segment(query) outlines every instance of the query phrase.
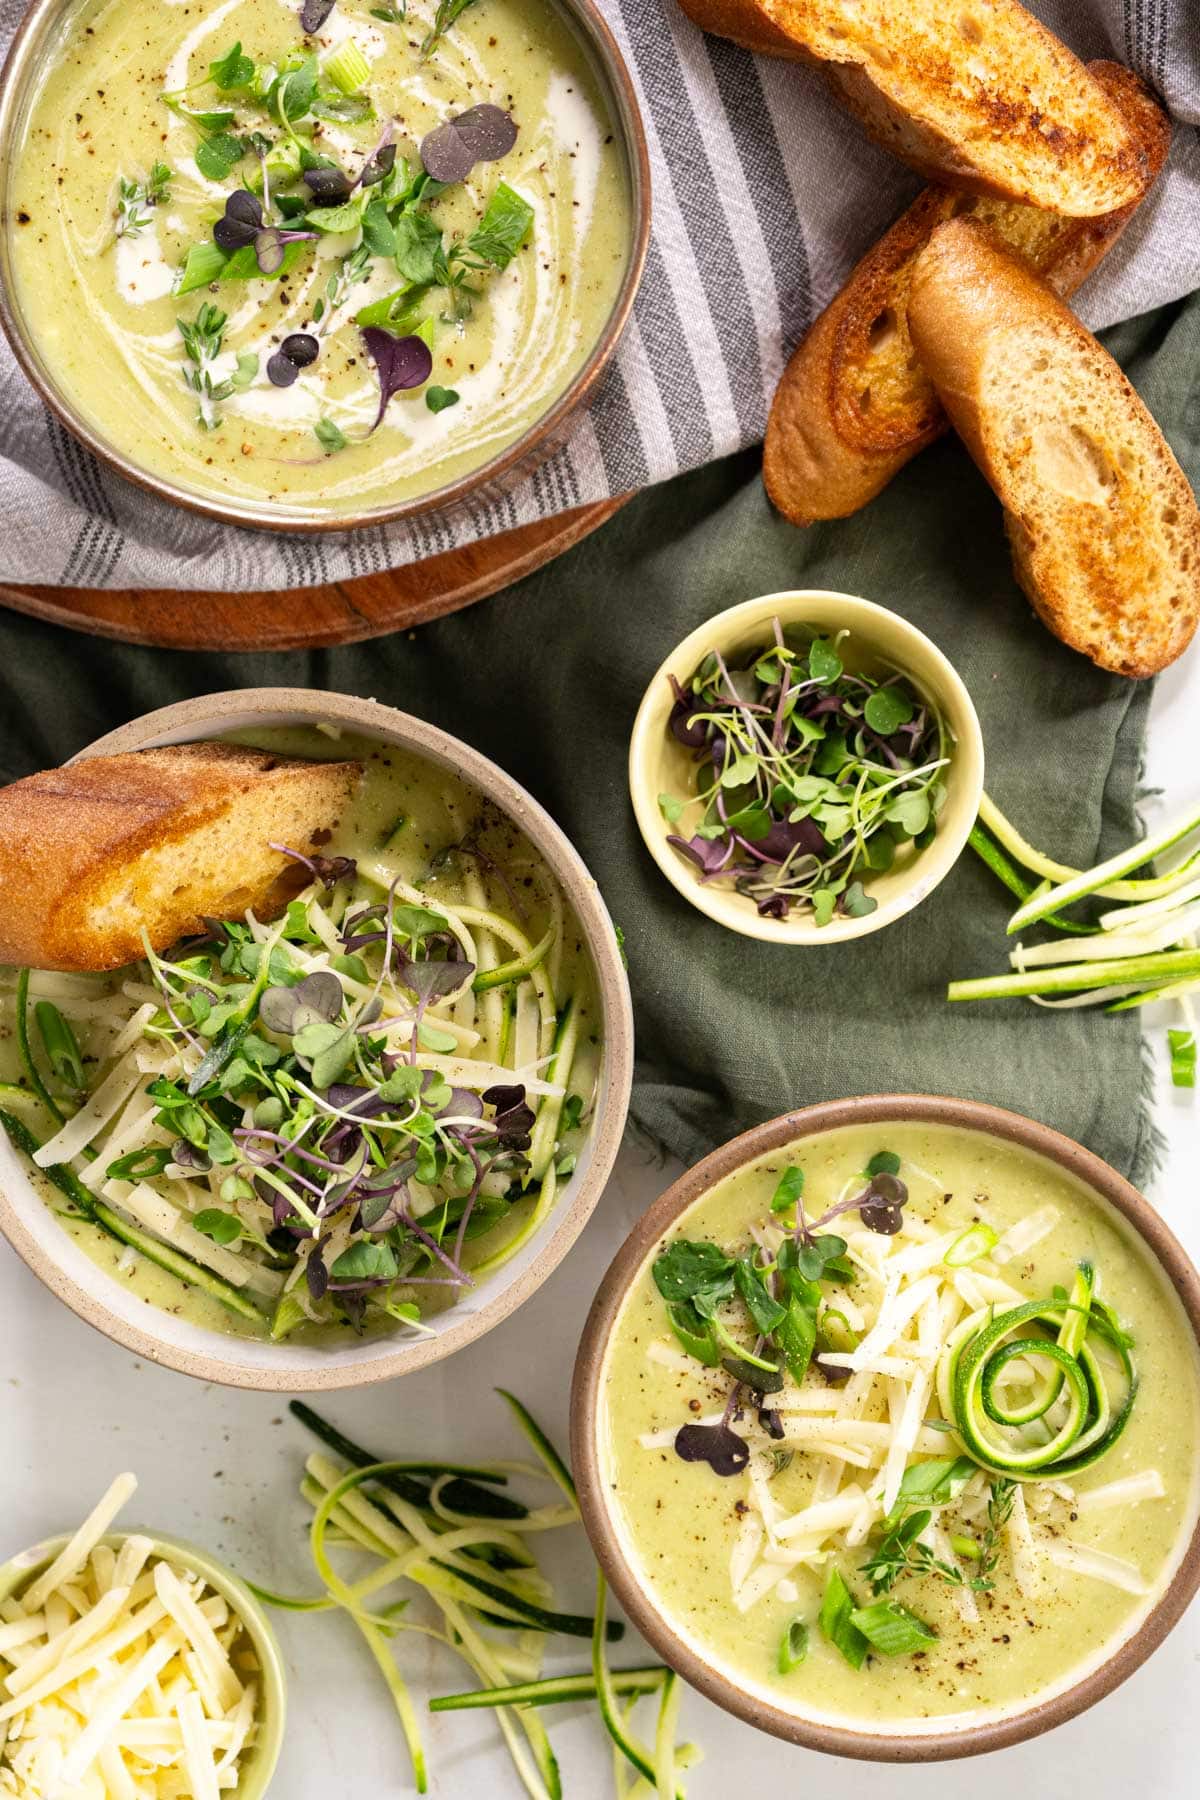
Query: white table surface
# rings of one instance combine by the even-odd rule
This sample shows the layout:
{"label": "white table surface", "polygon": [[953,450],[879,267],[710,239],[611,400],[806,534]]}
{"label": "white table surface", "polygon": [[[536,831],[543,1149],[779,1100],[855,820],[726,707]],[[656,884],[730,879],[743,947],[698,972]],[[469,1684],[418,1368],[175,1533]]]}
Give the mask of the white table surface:
{"label": "white table surface", "polygon": [[[142,1363],[69,1315],[8,1250],[0,1246],[0,1367],[7,1394],[0,1494],[0,1554],[76,1523],[114,1473],[130,1467],[142,1482],[133,1510],[138,1521],[206,1544],[243,1572],[293,1592],[313,1589],[296,1481],[310,1440],[274,1398],[207,1387]],[[706,1760],[689,1782],[694,1800],[710,1800],[750,1786],[793,1794],[818,1786],[823,1800],[955,1800],[969,1781],[975,1799],[1088,1800],[1180,1800],[1195,1790],[1194,1735],[1200,1643],[1200,1603],[1141,1671],[1093,1711],[1037,1741],[967,1763],[896,1770],[817,1756],[759,1735],[692,1694],[685,1701],[683,1731],[704,1745]],[[523,1449],[492,1387],[514,1389],[564,1445],[568,1385],[579,1328],[601,1274],[632,1222],[674,1174],[627,1148],[590,1226],[566,1262],[518,1315],[448,1363],[390,1386],[330,1397],[323,1409],[362,1442],[387,1454],[515,1455]],[[320,1800],[350,1794],[384,1800],[412,1792],[405,1749],[378,1675],[347,1620],[276,1615],[290,1674],[290,1726],[273,1793],[280,1800]],[[507,1800],[522,1793],[486,1713],[428,1720],[432,1792],[448,1800]],[[1198,1261],[1200,1253],[1196,1168],[1200,1142],[1200,1094],[1175,1094],[1165,1076],[1160,1028],[1152,1031],[1159,1073],[1157,1112],[1169,1149],[1150,1195]],[[1200,726],[1185,691],[1195,654],[1160,681],[1154,702],[1147,776],[1172,810],[1197,798]],[[548,1716],[569,1800],[597,1800],[612,1793],[608,1743],[590,1710],[565,1707]],[[416,1638],[400,1647],[401,1664],[419,1695],[474,1685],[447,1652]],[[554,1561],[563,1603],[590,1611],[593,1565],[581,1534]],[[637,1639],[622,1647],[637,1662]]]}

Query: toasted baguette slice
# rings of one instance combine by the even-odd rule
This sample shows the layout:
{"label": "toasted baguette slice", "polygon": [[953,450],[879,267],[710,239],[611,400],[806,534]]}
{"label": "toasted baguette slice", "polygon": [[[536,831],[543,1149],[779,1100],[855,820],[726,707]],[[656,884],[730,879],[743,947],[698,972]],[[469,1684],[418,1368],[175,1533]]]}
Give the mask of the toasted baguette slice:
{"label": "toasted baguette slice", "polygon": [[[913,267],[932,230],[951,216],[969,211],[1010,247],[1018,250],[1059,295],[1071,295],[1115,243],[1135,211],[1136,203],[1094,221],[1069,218],[1014,202],[958,195],[941,186],[927,188],[859,263],[792,356],[776,391],[764,445],[764,478],[773,503],[796,525],[849,515],[877,494],[907,461],[948,429],[948,420],[915,356],[907,324],[907,298]],[[1170,145],[1171,123],[1138,76],[1115,62],[1095,62],[1088,69],[1121,108],[1144,149],[1148,189],[1160,172]]]}
{"label": "toasted baguette slice", "polygon": [[1015,0],[682,0],[683,8],[697,23],[757,49],[786,55],[789,41],[798,60],[826,62],[832,90],[874,138],[926,176],[958,188],[1018,200],[1074,216],[1102,215],[1135,201],[1144,183],[1139,147],[1118,110],[1073,54]]}
{"label": "toasted baguette slice", "polygon": [[1200,517],[1188,482],[1155,422],[1118,366],[1069,310],[1029,268],[972,221],[957,218],[938,227],[915,264],[908,314],[913,342],[953,423],[1004,506],[1017,579],[1054,635],[1106,669],[1129,676],[1151,676],[1175,660],[1188,645],[1200,617]]}
{"label": "toasted baguette slice", "polygon": [[268,846],[273,841],[304,853],[328,837],[362,776],[360,763],[312,763],[222,743],[195,743],[85,760],[26,778],[0,791],[0,962],[66,971],[99,971],[119,967],[143,956],[142,929],[158,951],[201,926],[202,917],[236,918],[248,908],[270,918],[307,878],[302,866]]}

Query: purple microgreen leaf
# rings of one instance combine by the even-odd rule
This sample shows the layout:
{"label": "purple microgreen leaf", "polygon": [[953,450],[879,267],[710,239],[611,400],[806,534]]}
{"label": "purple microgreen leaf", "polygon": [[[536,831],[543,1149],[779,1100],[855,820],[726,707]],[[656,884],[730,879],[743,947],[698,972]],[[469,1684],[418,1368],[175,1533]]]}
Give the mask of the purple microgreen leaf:
{"label": "purple microgreen leaf", "polygon": [[266,370],[269,381],[278,388],[287,388],[295,382],[299,374],[299,368],[281,351],[276,351],[268,360]]}
{"label": "purple microgreen leaf", "polygon": [[304,368],[317,360],[320,348],[318,339],[312,333],[301,332],[289,334],[280,345],[280,352],[298,368]]}
{"label": "purple microgreen leaf", "polygon": [[496,1085],[484,1091],[482,1098],[484,1103],[494,1107],[495,1140],[508,1149],[520,1151],[529,1148],[535,1115],[526,1102],[526,1093],[523,1084]]}
{"label": "purple microgreen leaf", "polygon": [[427,173],[442,184],[460,183],[470,172],[476,162],[498,160],[511,150],[517,138],[517,128],[510,115],[499,107],[485,103],[472,108],[452,118],[426,135],[420,143],[420,159]]}
{"label": "purple microgreen leaf", "polygon": [[[360,172],[357,182],[364,187],[372,186],[385,179],[394,166],[397,152],[395,144],[385,140],[370,156]],[[393,127],[388,126],[389,133]]]}
{"label": "purple microgreen leaf", "polygon": [[903,1225],[903,1208],[908,1198],[907,1186],[897,1175],[881,1171],[873,1176],[858,1208],[862,1222],[869,1230],[884,1235],[896,1235]]}
{"label": "purple microgreen leaf", "polygon": [[397,338],[389,332],[377,327],[365,327],[362,331],[363,340],[375,366],[380,384],[380,403],[372,429],[377,428],[384,416],[389,400],[395,393],[421,386],[429,379],[433,365],[432,353],[424,340],[414,335]]}
{"label": "purple microgreen leaf", "polygon": [[745,1440],[726,1425],[711,1425],[689,1424],[680,1428],[674,1440],[675,1453],[683,1460],[690,1462],[705,1461],[716,1475],[726,1477],[738,1474],[745,1469],[749,1461],[749,1448]]}
{"label": "purple microgreen leaf", "polygon": [[307,35],[315,35],[322,27],[334,9],[336,0],[304,0],[299,14],[302,31]]}
{"label": "purple microgreen leaf", "polygon": [[317,207],[340,205],[350,198],[353,185],[346,174],[339,168],[317,167],[304,171],[303,179]]}
{"label": "purple microgreen leaf", "polygon": [[324,1298],[329,1284],[329,1274],[323,1261],[321,1244],[316,1244],[313,1248],[306,1262],[305,1273],[308,1289],[313,1299],[319,1301]]}

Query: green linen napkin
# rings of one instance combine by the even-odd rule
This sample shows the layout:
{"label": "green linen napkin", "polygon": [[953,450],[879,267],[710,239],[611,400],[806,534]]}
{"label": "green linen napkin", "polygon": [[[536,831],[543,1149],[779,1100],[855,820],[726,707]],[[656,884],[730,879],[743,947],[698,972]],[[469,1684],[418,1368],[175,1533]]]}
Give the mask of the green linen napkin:
{"label": "green linen napkin", "polygon": [[[982,717],[990,792],[1031,839],[1084,866],[1132,835],[1150,689],[1102,674],[1048,636],[1013,583],[996,500],[953,440],[925,454],[857,518],[799,532],[774,515],[763,494],[754,455],[742,455],[649,491],[559,562],[492,600],[418,631],[333,651],[260,655],[171,654],[92,641],[9,613],[0,614],[0,773],[7,779],[59,761],[113,725],[170,700],[232,686],[292,684],[365,694],[424,715],[494,757],[544,801],[585,856],[625,934],[639,1037],[633,1119],[660,1144],[689,1160],[754,1122],[808,1102],[875,1091],[921,1091],[979,1098],[1030,1114],[1081,1140],[1137,1180],[1152,1160],[1137,1015],[1036,1011],[1021,1001],[949,1007],[947,981],[1003,969],[1009,897],[969,852],[927,903],[880,934],[845,945],[795,951],[729,935],[688,906],[661,877],[638,839],[627,797],[625,759],[632,719],[648,678],[672,646],[702,620],[739,599],[799,585],[848,590],[892,606],[929,633],[962,673]],[[1200,394],[1187,391],[1200,361],[1200,296],[1121,326],[1107,338],[1148,401],[1193,479],[1200,470]]]}

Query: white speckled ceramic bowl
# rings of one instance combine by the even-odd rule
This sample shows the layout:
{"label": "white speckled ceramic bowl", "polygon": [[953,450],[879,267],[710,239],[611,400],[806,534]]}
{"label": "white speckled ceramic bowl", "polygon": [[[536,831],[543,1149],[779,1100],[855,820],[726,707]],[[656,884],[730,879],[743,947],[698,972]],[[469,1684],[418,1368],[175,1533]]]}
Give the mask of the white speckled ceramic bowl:
{"label": "white speckled ceramic bowl", "polygon": [[269,726],[328,724],[404,747],[464,778],[518,825],[557,878],[577,919],[592,963],[602,1019],[603,1055],[593,1128],[563,1199],[531,1241],[434,1321],[432,1334],[384,1336],[308,1346],[222,1334],[146,1304],[116,1277],[101,1268],[69,1237],[32,1183],[23,1162],[0,1131],[0,1230],[36,1274],[77,1314],[109,1337],[150,1360],[225,1385],[290,1392],[349,1387],[390,1379],[436,1362],[489,1331],[533,1293],[566,1255],[597,1203],[614,1163],[625,1123],[632,1077],[633,1025],[628,983],[616,934],[596,883],[560,828],[525,790],[479,752],[419,719],[369,700],[305,690],[253,689],[216,694],[154,711],[89,746],[82,756],[102,756]]}

